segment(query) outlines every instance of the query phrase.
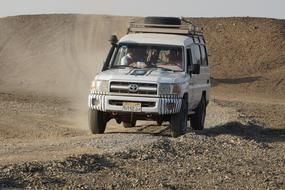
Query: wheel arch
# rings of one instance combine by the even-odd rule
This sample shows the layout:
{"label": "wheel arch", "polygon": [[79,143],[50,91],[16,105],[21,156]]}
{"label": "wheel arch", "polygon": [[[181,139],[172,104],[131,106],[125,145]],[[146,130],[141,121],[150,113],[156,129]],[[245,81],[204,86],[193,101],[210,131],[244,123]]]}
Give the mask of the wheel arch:
{"label": "wheel arch", "polygon": [[188,92],[185,92],[183,95],[182,99],[185,99],[186,98],[188,104],[188,100],[189,96]]}
{"label": "wheel arch", "polygon": [[204,89],[204,91],[202,91],[202,98],[204,96],[206,98],[207,93]]}

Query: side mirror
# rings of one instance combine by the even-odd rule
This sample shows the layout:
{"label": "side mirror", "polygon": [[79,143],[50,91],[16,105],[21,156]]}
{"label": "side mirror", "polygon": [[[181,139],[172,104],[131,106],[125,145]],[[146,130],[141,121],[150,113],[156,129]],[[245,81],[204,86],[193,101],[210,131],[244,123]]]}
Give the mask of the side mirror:
{"label": "side mirror", "polygon": [[112,35],[109,40],[109,42],[110,42],[112,46],[111,49],[110,49],[106,59],[103,64],[102,72],[103,71],[107,70],[107,69],[110,62],[115,49],[117,47],[118,39],[116,35]]}
{"label": "side mirror", "polygon": [[117,36],[116,35],[112,35],[109,40],[109,41],[113,47],[114,46],[117,44],[118,40]]}
{"label": "side mirror", "polygon": [[193,69],[192,74],[200,74],[200,64],[193,64]]}

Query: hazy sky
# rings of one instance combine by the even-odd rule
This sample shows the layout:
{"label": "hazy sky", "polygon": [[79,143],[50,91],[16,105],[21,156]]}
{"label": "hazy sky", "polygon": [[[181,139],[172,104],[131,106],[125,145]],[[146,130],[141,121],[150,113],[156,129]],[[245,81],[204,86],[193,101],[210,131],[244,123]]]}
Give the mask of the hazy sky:
{"label": "hazy sky", "polygon": [[205,17],[236,16],[246,16],[263,17],[280,18],[285,19],[285,0],[138,0],[140,1],[134,0],[0,0],[0,17],[23,14],[33,14],[56,13],[71,13],[94,14],[107,14],[118,15],[141,16],[151,15],[172,16],[182,16]]}

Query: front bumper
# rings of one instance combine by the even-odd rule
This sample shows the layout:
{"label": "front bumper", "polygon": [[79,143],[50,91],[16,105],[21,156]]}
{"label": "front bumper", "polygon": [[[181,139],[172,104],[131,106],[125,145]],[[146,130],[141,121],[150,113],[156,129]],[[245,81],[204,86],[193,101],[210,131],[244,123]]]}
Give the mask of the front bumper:
{"label": "front bumper", "polygon": [[181,109],[182,99],[177,96],[171,95],[164,96],[158,97],[144,97],[128,96],[112,95],[98,94],[94,93],[90,93],[88,99],[88,104],[89,108],[106,112],[125,112],[122,105],[118,105],[111,103],[114,102],[138,102],[142,103],[142,107],[140,112],[136,112],[139,113],[146,113],[163,115],[170,114],[178,113]]}

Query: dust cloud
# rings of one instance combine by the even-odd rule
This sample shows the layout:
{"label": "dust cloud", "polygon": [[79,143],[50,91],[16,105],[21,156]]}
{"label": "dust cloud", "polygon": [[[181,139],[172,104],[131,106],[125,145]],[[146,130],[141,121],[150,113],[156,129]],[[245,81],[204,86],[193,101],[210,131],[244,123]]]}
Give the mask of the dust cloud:
{"label": "dust cloud", "polygon": [[[87,99],[91,82],[96,73],[100,72],[104,61],[110,47],[108,40],[113,33],[121,37],[126,33],[129,21],[129,17],[93,16],[95,15],[38,15],[34,16],[19,16],[0,19],[0,92],[8,92],[14,94],[26,94],[33,96],[28,98],[32,106],[35,97],[40,100],[44,97],[58,98],[65,102],[63,106],[68,109],[62,112],[62,118],[72,118],[71,128],[75,128],[88,129],[87,124]],[[63,105],[56,103],[53,105],[58,109]],[[51,100],[50,103],[55,102]]]}
{"label": "dust cloud", "polygon": [[50,16],[40,15],[38,16],[21,16],[14,18],[13,23],[9,22],[1,23],[2,29],[6,35],[1,36],[4,42],[0,49],[0,87],[1,91],[26,92],[37,94],[45,94],[62,97],[67,97],[78,101],[86,106],[87,99],[90,83],[95,74],[100,72],[103,62],[108,52],[110,46],[108,40],[111,34],[115,34],[122,36],[126,31],[127,24],[129,19],[124,17],[95,16],[87,15],[56,15]]}

